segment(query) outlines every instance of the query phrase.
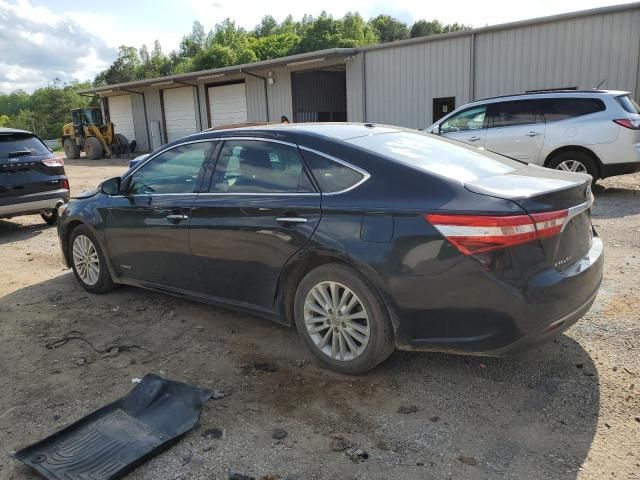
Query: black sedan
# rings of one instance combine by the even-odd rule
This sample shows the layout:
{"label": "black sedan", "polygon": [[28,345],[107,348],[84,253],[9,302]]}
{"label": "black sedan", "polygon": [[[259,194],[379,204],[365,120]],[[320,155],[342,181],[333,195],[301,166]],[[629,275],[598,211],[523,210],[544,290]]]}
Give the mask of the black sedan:
{"label": "black sedan", "polygon": [[362,124],[299,124],[204,132],[170,143],[146,158],[120,178],[107,179],[99,188],[72,201],[60,216],[59,233],[63,255],[81,285],[91,293],[104,293],[122,283],[256,313],[296,327],[311,351],[323,365],[350,375],[367,371],[386,359],[395,348],[497,356],[525,348],[564,330],[584,315],[595,299],[603,274],[603,247],[590,222],[592,200],[590,176],[535,167],[434,136],[400,128]]}

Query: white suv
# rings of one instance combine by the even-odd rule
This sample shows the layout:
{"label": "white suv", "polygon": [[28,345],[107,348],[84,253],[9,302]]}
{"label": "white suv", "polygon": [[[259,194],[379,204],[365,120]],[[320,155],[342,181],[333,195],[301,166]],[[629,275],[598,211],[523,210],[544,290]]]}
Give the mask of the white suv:
{"label": "white suv", "polygon": [[589,91],[566,91],[532,93],[499,97],[476,101],[458,108],[429,127],[427,131],[454,139],[523,161],[557,169],[588,173],[596,179],[640,171],[640,108],[628,92],[595,90]]}

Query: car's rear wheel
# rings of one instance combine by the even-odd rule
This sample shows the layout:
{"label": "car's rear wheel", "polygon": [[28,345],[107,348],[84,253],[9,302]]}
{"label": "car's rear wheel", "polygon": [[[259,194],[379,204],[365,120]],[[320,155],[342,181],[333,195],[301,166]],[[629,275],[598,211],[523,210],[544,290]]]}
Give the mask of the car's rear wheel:
{"label": "car's rear wheel", "polygon": [[59,217],[57,209],[53,208],[55,209],[47,210],[48,211],[41,212],[41,216],[44,221],[49,225],[55,225],[57,222]]}
{"label": "car's rear wheel", "polygon": [[373,368],[387,358],[395,348],[393,329],[385,308],[376,292],[370,287],[362,277],[349,267],[339,264],[327,264],[313,270],[306,275],[298,287],[295,298],[294,311],[297,329],[308,347],[321,364],[332,370],[346,374],[361,374]]}
{"label": "car's rear wheel", "polygon": [[587,173],[592,176],[594,182],[599,179],[599,174],[597,165],[593,158],[585,152],[577,151],[566,151],[554,156],[549,162],[547,166],[554,169],[565,171],[580,173]]}
{"label": "car's rear wheel", "polygon": [[85,139],[84,148],[87,158],[94,160],[98,159],[103,156],[103,151],[102,146],[99,140],[95,137],[89,137]]}
{"label": "car's rear wheel", "polygon": [[72,267],[75,277],[84,289],[92,293],[98,294],[107,292],[113,289],[115,285],[111,279],[103,252],[101,250],[95,237],[88,227],[82,225],[75,228],[70,236],[69,245],[69,249]]}

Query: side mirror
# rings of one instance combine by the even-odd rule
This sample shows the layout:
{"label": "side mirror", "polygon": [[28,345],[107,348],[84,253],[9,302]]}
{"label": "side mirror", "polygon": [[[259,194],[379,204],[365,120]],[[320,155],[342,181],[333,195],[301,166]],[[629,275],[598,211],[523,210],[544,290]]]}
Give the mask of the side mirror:
{"label": "side mirror", "polygon": [[109,195],[116,195],[120,193],[121,181],[121,177],[115,177],[106,180],[101,184],[100,189],[104,194]]}
{"label": "side mirror", "polygon": [[433,127],[431,131],[432,134],[440,134],[440,125],[437,125]]}
{"label": "side mirror", "polygon": [[47,147],[50,153],[54,153],[54,150],[51,148]]}

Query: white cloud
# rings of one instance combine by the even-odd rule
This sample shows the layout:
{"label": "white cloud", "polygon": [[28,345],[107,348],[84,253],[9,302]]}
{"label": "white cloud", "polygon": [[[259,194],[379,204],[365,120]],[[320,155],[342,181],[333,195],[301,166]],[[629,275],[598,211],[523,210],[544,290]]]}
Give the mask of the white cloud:
{"label": "white cloud", "polygon": [[[65,81],[92,79],[99,71],[107,67],[118,52],[65,13],[56,14],[44,7],[33,6],[28,0],[20,0],[11,3],[5,0],[0,0],[0,76],[0,90],[5,92],[20,89],[29,91],[47,84],[56,78]],[[77,52],[85,53],[84,57],[78,57]]]}

